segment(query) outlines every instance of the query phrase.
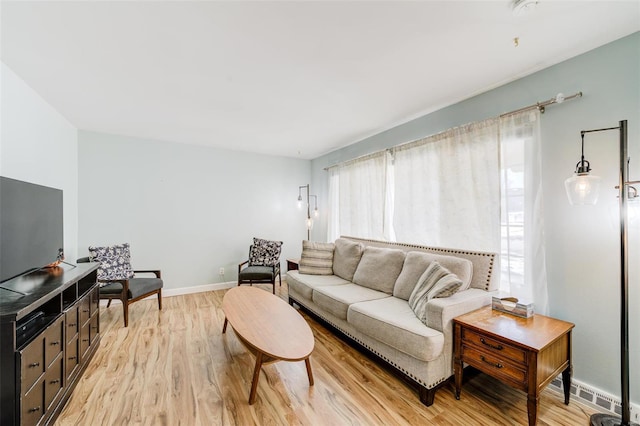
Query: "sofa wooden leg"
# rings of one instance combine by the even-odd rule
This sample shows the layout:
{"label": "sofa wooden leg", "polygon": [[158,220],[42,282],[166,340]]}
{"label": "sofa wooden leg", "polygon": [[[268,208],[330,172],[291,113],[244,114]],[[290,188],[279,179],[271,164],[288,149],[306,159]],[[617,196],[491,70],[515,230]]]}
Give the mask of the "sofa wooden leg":
{"label": "sofa wooden leg", "polygon": [[433,404],[436,390],[436,387],[429,389],[424,387],[420,387],[419,392],[420,401],[425,405],[427,406],[431,406]]}

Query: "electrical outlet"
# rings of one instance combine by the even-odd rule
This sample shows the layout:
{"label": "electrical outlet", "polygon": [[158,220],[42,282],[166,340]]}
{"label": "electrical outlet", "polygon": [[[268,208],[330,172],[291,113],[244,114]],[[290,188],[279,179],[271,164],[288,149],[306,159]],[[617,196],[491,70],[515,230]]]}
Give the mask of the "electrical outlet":
{"label": "electrical outlet", "polygon": [[224,275],[225,273],[224,267],[220,267],[222,268],[219,268],[219,273],[220,275]]}

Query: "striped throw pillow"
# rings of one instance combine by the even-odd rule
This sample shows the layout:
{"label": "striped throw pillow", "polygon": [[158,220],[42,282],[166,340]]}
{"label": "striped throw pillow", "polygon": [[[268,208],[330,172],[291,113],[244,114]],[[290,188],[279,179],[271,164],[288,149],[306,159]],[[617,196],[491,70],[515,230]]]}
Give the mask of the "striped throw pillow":
{"label": "striped throw pillow", "polygon": [[333,275],[333,263],[334,243],[327,243],[305,241],[302,242],[302,252],[299,264],[299,273],[313,275]]}
{"label": "striped throw pillow", "polygon": [[439,298],[448,297],[454,294],[459,290],[463,283],[457,276],[434,260],[427,268],[420,278],[409,298],[408,303],[416,315],[423,323],[427,324],[427,307],[428,301],[434,298]]}

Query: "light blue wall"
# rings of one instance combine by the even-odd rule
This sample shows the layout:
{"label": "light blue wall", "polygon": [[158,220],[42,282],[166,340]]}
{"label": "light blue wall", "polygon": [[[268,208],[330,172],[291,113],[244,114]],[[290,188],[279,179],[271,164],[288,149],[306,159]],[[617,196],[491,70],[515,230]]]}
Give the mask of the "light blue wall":
{"label": "light blue wall", "polygon": [[77,180],[77,130],[60,114],[47,103],[8,67],[4,63],[0,63],[1,85],[0,175],[37,184],[57,188],[63,190],[64,229],[64,247],[67,260],[75,260],[77,251],[77,203],[78,199]]}
{"label": "light blue wall", "polygon": [[[131,242],[133,267],[138,269],[161,268],[166,288],[173,289],[237,280],[237,264],[246,259],[253,236],[283,241],[282,265],[286,257],[298,257],[301,250],[301,241],[306,238],[303,212],[298,211],[296,205],[298,186],[308,183],[310,176],[310,161],[248,153],[213,148],[79,131],[79,245],[82,255],[87,255],[87,246]],[[224,278],[219,275],[220,267],[226,268]]]}
{"label": "light blue wall", "polygon": [[[627,37],[516,81],[394,128],[312,161],[312,183],[325,206],[327,197],[327,175],[323,168],[361,155],[434,134],[452,127],[487,118],[553,97],[559,92],[569,95],[579,91],[584,93],[584,98],[549,107],[542,119],[544,211],[548,283],[551,315],[575,323],[573,350],[574,378],[613,395],[620,395],[619,307],[619,239],[615,229],[616,213],[616,192],[613,188],[618,177],[618,134],[614,132],[587,135],[586,153],[595,173],[603,177],[603,191],[600,203],[593,208],[569,207],[564,193],[563,182],[572,172],[580,156],[580,130],[617,126],[619,120],[629,119],[629,143],[632,179],[640,179],[640,32]],[[637,403],[640,399],[640,276],[638,265],[640,256],[640,223],[630,233],[631,254],[630,303],[631,399]],[[316,240],[326,240],[326,213],[313,230]]]}

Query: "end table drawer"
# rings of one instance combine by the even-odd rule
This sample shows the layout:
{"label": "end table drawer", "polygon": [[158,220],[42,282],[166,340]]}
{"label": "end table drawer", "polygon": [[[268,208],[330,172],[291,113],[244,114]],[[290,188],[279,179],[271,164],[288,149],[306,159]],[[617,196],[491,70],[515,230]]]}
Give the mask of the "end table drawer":
{"label": "end table drawer", "polygon": [[482,371],[495,377],[500,377],[514,381],[524,386],[527,384],[527,372],[525,367],[520,368],[491,353],[479,351],[470,346],[462,345],[462,359],[469,364],[474,366]]}
{"label": "end table drawer", "polygon": [[462,338],[463,342],[469,342],[483,349],[481,351],[489,351],[494,354],[501,357],[507,358],[525,366],[527,361],[526,353],[524,350],[501,341],[475,332],[465,328],[462,333]]}

